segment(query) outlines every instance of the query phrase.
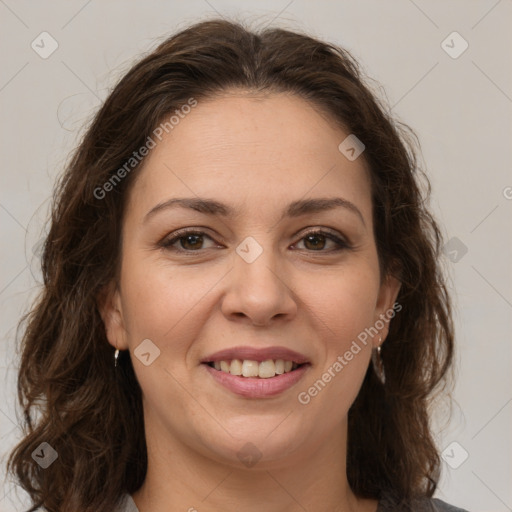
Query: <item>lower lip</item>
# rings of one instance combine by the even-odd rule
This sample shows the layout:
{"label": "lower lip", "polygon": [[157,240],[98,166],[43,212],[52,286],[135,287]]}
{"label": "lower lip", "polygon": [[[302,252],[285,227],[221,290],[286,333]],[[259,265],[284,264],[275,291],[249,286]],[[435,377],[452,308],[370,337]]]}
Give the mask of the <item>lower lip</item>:
{"label": "lower lip", "polygon": [[290,388],[302,378],[310,365],[304,364],[292,371],[269,378],[251,378],[233,375],[213,368],[207,364],[203,364],[212,377],[219,383],[226,388],[236,394],[248,398],[265,398],[277,395],[285,391]]}

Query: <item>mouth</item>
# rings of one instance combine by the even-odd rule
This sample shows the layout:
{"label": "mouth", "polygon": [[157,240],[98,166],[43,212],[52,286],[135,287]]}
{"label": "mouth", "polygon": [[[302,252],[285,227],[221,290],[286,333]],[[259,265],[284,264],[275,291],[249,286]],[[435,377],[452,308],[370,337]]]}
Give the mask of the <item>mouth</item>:
{"label": "mouth", "polygon": [[238,359],[228,360],[212,361],[204,363],[216,370],[222,372],[235,376],[247,378],[252,378],[267,379],[295,371],[299,368],[308,363],[298,363],[290,360],[276,359],[277,360],[269,359],[260,362],[255,360],[246,359],[242,360]]}
{"label": "mouth", "polygon": [[299,353],[283,347],[254,348],[250,347],[235,347],[217,352],[206,357],[201,361],[201,365],[216,382],[233,393],[246,398],[266,398],[278,395],[289,389],[302,379],[311,364],[307,357]]}

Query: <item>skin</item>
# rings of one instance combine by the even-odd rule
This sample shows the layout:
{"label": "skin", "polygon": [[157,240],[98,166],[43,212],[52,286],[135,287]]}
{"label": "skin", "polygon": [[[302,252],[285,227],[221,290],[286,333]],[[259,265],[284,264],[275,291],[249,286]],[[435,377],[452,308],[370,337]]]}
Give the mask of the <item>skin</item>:
{"label": "skin", "polygon": [[[111,345],[129,351],[142,390],[148,452],[148,472],[143,486],[133,495],[140,512],[244,510],[250,512],[269,511],[376,511],[378,501],[357,498],[348,485],[346,473],[347,413],[359,391],[374,348],[386,337],[388,324],[338,373],[306,406],[297,401],[298,392],[305,391],[348,349],[360,333],[394,305],[400,285],[394,278],[380,275],[373,231],[369,173],[362,156],[350,162],[337,148],[347,135],[302,98],[279,93],[260,96],[235,89],[213,99],[200,102],[150,153],[131,190],[123,223],[123,242],[119,283],[112,283],[100,308]],[[212,352],[239,345],[262,347],[281,345],[306,355],[312,364],[300,382],[276,397],[261,399],[242,398],[221,387],[199,362]],[[161,209],[144,221],[146,214],[157,205],[177,196],[216,199],[239,210],[232,219],[181,208]],[[363,218],[343,207],[280,220],[283,210],[295,199],[342,197],[357,206]],[[181,253],[158,244],[178,229],[192,227],[206,233],[202,240],[186,238],[173,244]],[[264,252],[249,264],[234,251],[247,236],[254,237]],[[133,353],[143,339],[151,339],[161,354],[147,367]],[[309,243],[304,237],[313,228],[326,229],[352,245],[335,252],[337,243],[321,236]],[[253,467],[244,466],[236,455],[248,441],[256,447],[261,457]]]}

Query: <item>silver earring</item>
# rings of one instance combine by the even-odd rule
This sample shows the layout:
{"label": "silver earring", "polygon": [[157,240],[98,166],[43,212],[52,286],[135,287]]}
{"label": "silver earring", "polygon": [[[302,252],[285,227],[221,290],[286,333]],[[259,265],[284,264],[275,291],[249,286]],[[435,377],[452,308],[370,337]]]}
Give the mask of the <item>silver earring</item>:
{"label": "silver earring", "polygon": [[381,336],[379,339],[379,346],[375,349],[372,350],[372,363],[375,374],[382,384],[385,384],[385,374],[383,362],[381,356]]}
{"label": "silver earring", "polygon": [[120,350],[116,349],[114,354],[115,366],[116,368],[118,365],[118,363],[119,351]]}

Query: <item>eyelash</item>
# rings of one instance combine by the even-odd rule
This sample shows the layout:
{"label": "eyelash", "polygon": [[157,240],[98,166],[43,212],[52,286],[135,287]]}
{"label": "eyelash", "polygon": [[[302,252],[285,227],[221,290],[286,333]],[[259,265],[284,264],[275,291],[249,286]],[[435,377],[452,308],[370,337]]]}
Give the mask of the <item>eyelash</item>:
{"label": "eyelash", "polygon": [[[201,236],[213,239],[203,231],[189,229],[185,229],[173,233],[172,238],[167,238],[161,241],[159,245],[165,249],[180,253],[198,253],[206,249],[189,250],[181,248],[173,247],[173,245],[188,236]],[[314,253],[334,253],[339,251],[352,249],[352,246],[347,242],[341,239],[335,235],[325,230],[312,230],[304,234],[299,241],[303,240],[309,236],[323,236],[337,244],[338,248],[327,250],[306,250],[307,252]]]}

